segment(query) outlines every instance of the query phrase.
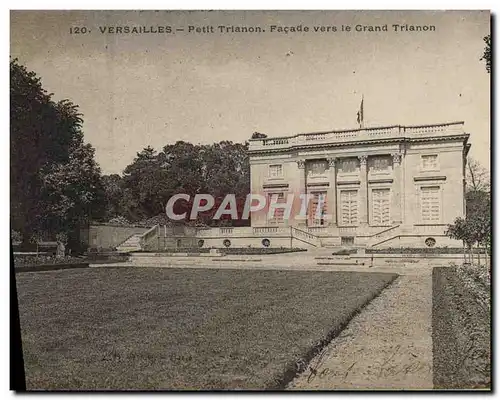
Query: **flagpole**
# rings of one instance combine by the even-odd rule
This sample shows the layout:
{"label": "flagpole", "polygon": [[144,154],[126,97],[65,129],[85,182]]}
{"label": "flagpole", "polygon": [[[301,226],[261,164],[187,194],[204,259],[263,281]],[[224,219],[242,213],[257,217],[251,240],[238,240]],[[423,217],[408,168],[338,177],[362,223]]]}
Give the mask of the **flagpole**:
{"label": "flagpole", "polygon": [[362,94],[361,109],[361,127],[363,130],[364,126],[364,94]]}
{"label": "flagpole", "polygon": [[359,125],[359,129],[363,129],[364,127],[364,94],[362,94],[362,99],[361,101],[359,110],[357,114],[357,121]]}

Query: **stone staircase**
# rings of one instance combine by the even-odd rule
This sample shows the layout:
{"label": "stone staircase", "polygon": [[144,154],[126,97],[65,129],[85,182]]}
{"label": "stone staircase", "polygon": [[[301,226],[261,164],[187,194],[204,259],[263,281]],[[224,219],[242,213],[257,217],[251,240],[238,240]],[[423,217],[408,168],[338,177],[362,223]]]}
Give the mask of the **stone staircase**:
{"label": "stone staircase", "polygon": [[141,240],[142,234],[133,234],[118,246],[117,247],[117,251],[120,252],[132,252],[141,250]]}
{"label": "stone staircase", "polygon": [[400,225],[395,225],[382,231],[377,233],[377,234],[371,236],[367,242],[367,247],[375,247],[387,242],[400,234],[401,234],[401,230]]}
{"label": "stone staircase", "polygon": [[291,227],[291,234],[292,238],[309,245],[313,247],[321,247],[321,241],[319,237],[311,233],[301,229],[295,227]]}

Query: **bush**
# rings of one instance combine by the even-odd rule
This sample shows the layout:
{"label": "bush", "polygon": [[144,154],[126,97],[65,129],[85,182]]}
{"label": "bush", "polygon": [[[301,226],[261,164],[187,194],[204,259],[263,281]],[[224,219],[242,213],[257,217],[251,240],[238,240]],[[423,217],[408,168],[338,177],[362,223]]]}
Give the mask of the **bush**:
{"label": "bush", "polygon": [[153,249],[149,251],[148,250],[133,252],[136,253],[146,252],[165,253],[209,253],[211,249],[207,248],[192,247],[186,248],[181,247],[177,248],[168,248],[164,249],[156,250]]}
{"label": "bush", "polygon": [[16,243],[17,244],[21,243],[23,238],[21,232],[15,230],[11,230],[11,239],[12,243]]}
{"label": "bush", "polygon": [[354,254],[358,251],[355,249],[342,249],[340,250],[334,251],[333,250],[332,255],[347,255]]}
{"label": "bush", "polygon": [[223,248],[219,249],[221,253],[231,255],[255,255],[276,254],[280,254],[294,252],[298,252],[307,251],[307,249],[295,248],[255,248],[248,247],[244,248]]}
{"label": "bush", "polygon": [[112,218],[107,222],[110,224],[122,226],[127,226],[131,225],[130,221],[128,221],[125,217],[121,216],[120,216]]}
{"label": "bush", "polygon": [[[217,248],[221,254],[235,255],[239,255],[280,254],[294,252],[298,252],[307,251],[306,249],[296,248],[257,248],[248,247],[244,248]],[[188,248],[170,248],[159,250],[155,250],[152,252],[159,253],[183,253],[194,254],[209,253],[211,249],[207,248],[190,247]],[[145,252],[149,252],[147,251],[139,251],[136,253]]]}
{"label": "bush", "polygon": [[[463,254],[465,249],[461,248],[435,247],[415,248],[407,247],[409,248],[369,248],[365,250],[366,254],[425,254]],[[474,254],[484,254],[484,250],[479,248],[474,248],[473,251]]]}
{"label": "bush", "polygon": [[470,271],[469,267],[462,268],[439,267],[433,269],[433,301],[432,324],[433,354],[433,372],[434,388],[458,389],[489,388],[491,384],[491,318],[489,305],[490,301],[489,292],[481,285],[471,282],[466,276]]}
{"label": "bush", "polygon": [[47,255],[41,255],[37,256],[33,255],[16,255],[14,258],[14,263],[16,267],[23,266],[27,266],[61,264],[65,264],[80,263],[85,261],[84,259],[76,257],[64,256],[66,257],[56,258],[55,256]]}
{"label": "bush", "polygon": [[89,261],[96,263],[104,262],[102,263],[113,262],[124,262],[129,260],[129,254],[123,253],[89,253],[86,258],[88,262]]}

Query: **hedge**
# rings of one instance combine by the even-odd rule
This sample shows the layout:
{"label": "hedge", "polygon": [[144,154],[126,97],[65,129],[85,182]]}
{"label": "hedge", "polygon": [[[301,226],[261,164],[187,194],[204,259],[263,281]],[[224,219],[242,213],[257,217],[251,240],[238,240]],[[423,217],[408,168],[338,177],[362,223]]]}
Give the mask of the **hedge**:
{"label": "hedge", "polygon": [[[408,248],[367,248],[365,252],[367,254],[426,254],[464,254],[464,248],[433,247],[417,248],[406,247]],[[484,249],[480,249],[474,248],[472,253],[477,254],[484,255]]]}
{"label": "hedge", "polygon": [[433,300],[432,323],[433,355],[433,377],[435,389],[458,389],[491,388],[491,331],[490,294],[485,285],[478,282],[471,285],[467,284],[467,279],[461,271],[452,267],[438,267],[433,269]]}

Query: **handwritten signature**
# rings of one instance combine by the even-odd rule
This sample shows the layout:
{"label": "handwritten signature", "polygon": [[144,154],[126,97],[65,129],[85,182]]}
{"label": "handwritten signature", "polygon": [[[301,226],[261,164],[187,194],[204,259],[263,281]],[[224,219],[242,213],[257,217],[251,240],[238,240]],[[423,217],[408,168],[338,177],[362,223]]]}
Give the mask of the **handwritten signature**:
{"label": "handwritten signature", "polygon": [[[420,359],[416,353],[411,349],[403,350],[401,345],[396,345],[389,348],[386,355],[380,360],[371,365],[366,365],[366,360],[363,360],[364,347],[359,349],[353,354],[359,354],[360,357],[354,361],[346,368],[335,370],[328,368],[321,368],[324,365],[327,349],[325,349],[319,354],[314,362],[309,368],[309,374],[307,378],[308,384],[315,379],[322,379],[329,376],[335,376],[342,377],[343,381],[351,374],[354,367],[363,363],[363,372],[380,377],[386,377],[402,375],[406,375],[420,371],[431,371],[430,364]],[[406,356],[404,361],[398,361],[396,357],[400,355]],[[408,355],[411,357],[409,360]]]}

